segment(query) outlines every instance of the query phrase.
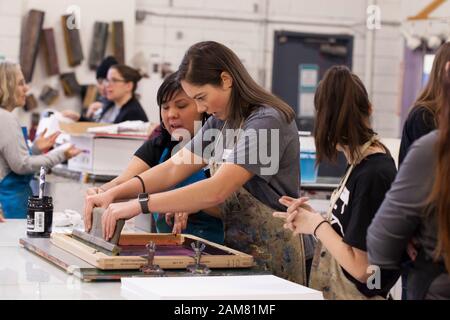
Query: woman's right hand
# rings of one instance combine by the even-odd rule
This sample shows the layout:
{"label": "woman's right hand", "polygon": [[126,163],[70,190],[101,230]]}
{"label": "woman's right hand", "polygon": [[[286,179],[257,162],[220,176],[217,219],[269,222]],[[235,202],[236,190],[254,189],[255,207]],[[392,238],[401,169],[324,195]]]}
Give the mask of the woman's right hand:
{"label": "woman's right hand", "polygon": [[53,147],[55,143],[57,138],[60,134],[60,132],[56,132],[47,137],[45,137],[47,131],[47,127],[42,133],[40,136],[35,139],[34,144],[39,150],[42,154],[43,153],[47,152],[51,147]]}
{"label": "woman's right hand", "polygon": [[106,191],[100,187],[91,187],[86,190],[86,196],[96,195],[102,193]]}
{"label": "woman's right hand", "polygon": [[86,195],[85,199],[84,218],[85,232],[89,232],[92,226],[92,212],[95,207],[107,208],[114,200],[114,198],[110,192],[104,192],[94,195]]}
{"label": "woman's right hand", "polygon": [[73,145],[72,144],[69,148],[64,151],[64,154],[67,160],[68,160],[76,156],[81,153],[81,150],[77,148]]}

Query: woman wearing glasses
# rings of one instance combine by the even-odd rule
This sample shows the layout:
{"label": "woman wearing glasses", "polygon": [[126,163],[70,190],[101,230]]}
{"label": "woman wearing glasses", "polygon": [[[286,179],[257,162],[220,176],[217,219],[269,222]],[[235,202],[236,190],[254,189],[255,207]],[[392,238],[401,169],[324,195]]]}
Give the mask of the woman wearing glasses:
{"label": "woman wearing glasses", "polygon": [[135,96],[137,85],[141,78],[142,78],[138,71],[126,65],[114,65],[109,68],[106,79],[104,80],[106,87],[106,97],[111,103],[105,106],[100,115],[99,122],[112,123],[118,123],[133,120],[140,120],[148,123],[148,119],[141,105]]}

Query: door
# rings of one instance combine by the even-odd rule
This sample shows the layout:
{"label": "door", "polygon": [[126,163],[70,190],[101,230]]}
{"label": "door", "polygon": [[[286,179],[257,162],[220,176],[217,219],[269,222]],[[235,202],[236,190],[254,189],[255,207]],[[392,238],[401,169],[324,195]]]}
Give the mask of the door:
{"label": "door", "polygon": [[352,65],[353,37],[348,35],[329,35],[298,33],[282,31],[275,32],[273,65],[272,86],[272,92],[281,98],[294,108],[297,115],[297,124],[300,131],[312,131],[314,124],[314,114],[313,99],[315,90],[317,83],[323,76],[326,70],[334,65],[346,65],[351,69]]}
{"label": "door", "polygon": [[[353,36],[297,33],[282,31],[275,32],[272,85],[272,91],[290,105],[296,112],[296,119],[299,130],[312,132],[314,127],[314,107],[313,103],[315,90],[318,83],[328,68],[334,65],[345,65],[352,69]],[[347,164],[344,154],[340,153],[336,164],[325,161],[319,164],[318,171],[319,178],[340,177],[344,174]]]}

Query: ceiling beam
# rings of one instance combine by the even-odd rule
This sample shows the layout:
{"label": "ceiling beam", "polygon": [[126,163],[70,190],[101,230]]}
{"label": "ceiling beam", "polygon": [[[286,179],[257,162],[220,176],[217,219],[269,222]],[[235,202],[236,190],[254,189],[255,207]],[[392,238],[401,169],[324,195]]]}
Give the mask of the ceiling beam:
{"label": "ceiling beam", "polygon": [[408,20],[423,20],[428,19],[429,15],[430,14],[443,4],[443,3],[447,1],[448,0],[433,0],[433,1],[420,11],[417,15],[409,17],[408,16]]}

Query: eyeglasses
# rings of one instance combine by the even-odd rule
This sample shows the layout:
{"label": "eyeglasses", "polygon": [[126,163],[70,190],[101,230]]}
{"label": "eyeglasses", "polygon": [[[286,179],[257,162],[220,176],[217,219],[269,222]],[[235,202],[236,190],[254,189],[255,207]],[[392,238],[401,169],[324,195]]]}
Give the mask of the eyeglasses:
{"label": "eyeglasses", "polygon": [[109,79],[105,78],[107,79],[103,79],[103,83],[106,85],[110,83],[113,84],[119,83],[121,82],[123,83],[128,82],[126,80],[122,79],[117,79],[113,78]]}

